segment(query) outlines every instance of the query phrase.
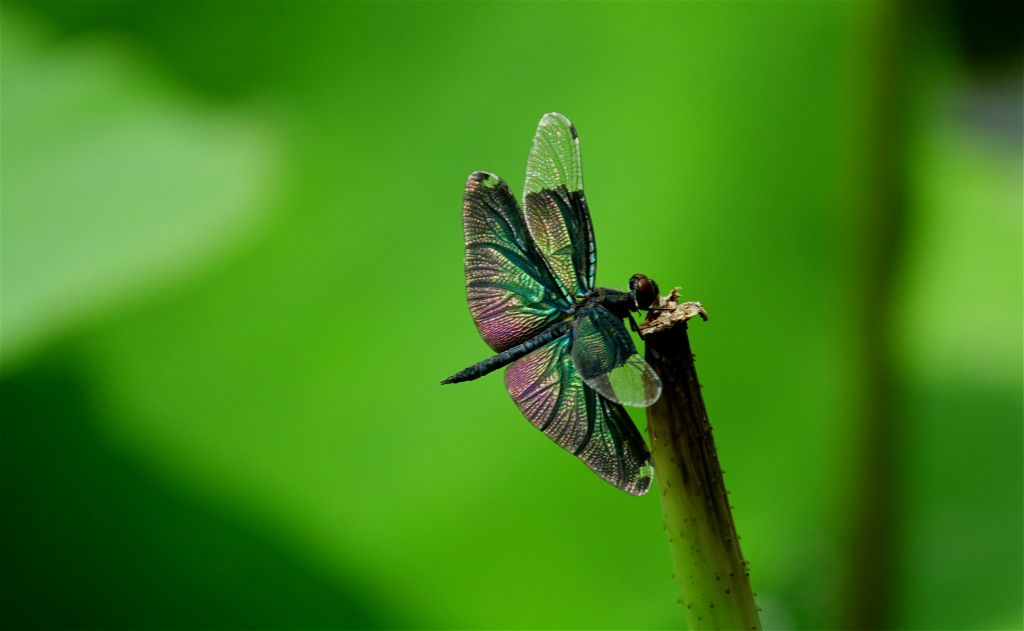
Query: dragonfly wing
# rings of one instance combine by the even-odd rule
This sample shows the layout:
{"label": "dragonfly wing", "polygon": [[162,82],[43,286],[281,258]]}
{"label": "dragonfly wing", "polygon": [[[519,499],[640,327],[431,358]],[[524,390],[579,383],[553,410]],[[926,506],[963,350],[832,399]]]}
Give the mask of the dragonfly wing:
{"label": "dragonfly wing", "polygon": [[499,352],[525,342],[564,317],[564,313],[571,305],[529,234],[518,203],[505,182],[495,175],[484,172],[474,172],[467,180],[463,204],[463,222],[466,246],[465,265],[468,302],[475,323],[483,339],[494,351]]}
{"label": "dragonfly wing", "polygon": [[508,392],[526,418],[554,442],[577,457],[600,477],[620,489],[634,495],[643,495],[650,487],[653,471],[650,465],[650,453],[641,435],[622,406],[601,396],[585,385],[576,372],[572,358],[572,335],[567,333],[510,365],[505,371],[505,381]]}
{"label": "dragonfly wing", "polygon": [[579,297],[594,286],[596,267],[596,251],[591,220],[584,194],[581,161],[577,134],[570,121],[559,113],[549,113],[544,115],[539,123],[528,159],[524,200],[526,220],[530,233],[558,281],[568,296]]}
{"label": "dragonfly wing", "polygon": [[649,407],[660,397],[662,387],[660,378],[638,353],[630,335],[620,319],[601,306],[594,306],[577,312],[573,330],[573,345],[572,358],[576,370],[585,383],[611,401],[634,407]]}

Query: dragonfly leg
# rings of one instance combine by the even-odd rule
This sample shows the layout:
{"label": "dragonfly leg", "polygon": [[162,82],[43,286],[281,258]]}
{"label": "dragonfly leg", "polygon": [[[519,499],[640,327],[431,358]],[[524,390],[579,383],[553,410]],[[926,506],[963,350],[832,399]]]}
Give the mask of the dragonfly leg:
{"label": "dragonfly leg", "polygon": [[627,313],[629,319],[631,324],[631,328],[639,335],[642,340],[645,339],[643,333],[640,329],[635,320],[632,313]]}

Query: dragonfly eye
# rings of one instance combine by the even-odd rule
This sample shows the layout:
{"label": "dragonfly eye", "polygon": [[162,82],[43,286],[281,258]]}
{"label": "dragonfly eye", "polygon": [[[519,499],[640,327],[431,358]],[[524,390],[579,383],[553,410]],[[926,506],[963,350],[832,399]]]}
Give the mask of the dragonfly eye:
{"label": "dragonfly eye", "polygon": [[630,291],[636,310],[647,309],[656,301],[659,292],[657,285],[654,281],[642,274],[637,274],[630,278],[629,285]]}

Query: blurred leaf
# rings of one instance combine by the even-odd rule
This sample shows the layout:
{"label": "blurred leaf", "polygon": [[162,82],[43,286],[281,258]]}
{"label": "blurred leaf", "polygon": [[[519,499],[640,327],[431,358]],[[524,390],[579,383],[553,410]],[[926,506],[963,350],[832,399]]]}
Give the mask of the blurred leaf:
{"label": "blurred leaf", "polygon": [[[1024,427],[1024,286],[1022,222],[1024,183],[1019,129],[1021,112],[1020,75],[1004,77],[1008,99],[973,85],[949,63],[932,88],[917,117],[921,135],[912,143],[910,229],[915,238],[908,243],[898,324],[904,392],[900,492],[905,504],[897,526],[899,608],[892,621],[897,628],[1019,629],[1024,608]],[[999,98],[1016,114],[1007,124],[988,116],[985,127],[949,106],[966,95],[976,100]],[[1004,132],[997,137],[986,126]]]}
{"label": "blurred leaf", "polygon": [[918,238],[912,242],[907,253],[908,270],[902,299],[906,307],[900,335],[911,372],[926,380],[958,381],[966,379],[1000,388],[1020,386],[1022,350],[1024,346],[1024,277],[1021,272],[1022,250],[1022,162],[1018,147],[989,141],[981,134],[947,120],[938,120],[920,144],[914,179]]}
{"label": "blurred leaf", "polygon": [[6,8],[3,23],[4,60],[2,86],[3,197],[2,300],[3,335],[0,350],[5,371],[37,347],[86,319],[96,318],[197,268],[226,247],[251,233],[260,218],[272,178],[274,151],[268,126],[251,116],[207,105],[164,78],[135,49],[111,37],[47,44],[33,24]]}

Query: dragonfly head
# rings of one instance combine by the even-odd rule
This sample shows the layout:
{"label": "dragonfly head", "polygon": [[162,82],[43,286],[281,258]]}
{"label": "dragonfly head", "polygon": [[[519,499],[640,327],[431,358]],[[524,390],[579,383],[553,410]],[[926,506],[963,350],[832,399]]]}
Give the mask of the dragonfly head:
{"label": "dragonfly head", "polygon": [[629,290],[633,310],[637,311],[647,309],[654,305],[659,296],[659,289],[657,283],[653,280],[642,274],[636,274],[629,279]]}

